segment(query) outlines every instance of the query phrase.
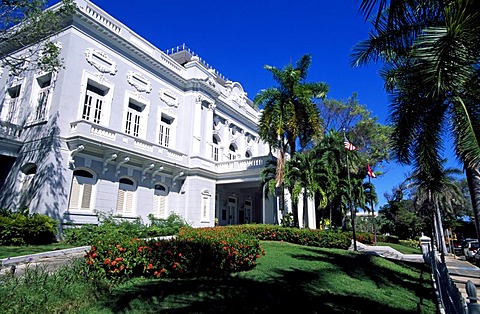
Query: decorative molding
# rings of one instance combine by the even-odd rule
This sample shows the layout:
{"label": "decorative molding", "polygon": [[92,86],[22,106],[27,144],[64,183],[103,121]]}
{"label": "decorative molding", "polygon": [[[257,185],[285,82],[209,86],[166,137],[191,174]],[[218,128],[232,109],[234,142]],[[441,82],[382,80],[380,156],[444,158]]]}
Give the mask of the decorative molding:
{"label": "decorative molding", "polygon": [[159,91],[159,96],[160,100],[161,100],[168,105],[168,106],[177,108],[179,105],[179,101],[177,97],[170,91],[166,89],[163,89]]}
{"label": "decorative molding", "polygon": [[121,158],[121,160],[117,163],[116,168],[116,176],[118,177],[121,171],[120,169],[122,165],[130,161],[130,158],[127,156],[125,156]]}
{"label": "decorative molding", "polygon": [[163,166],[159,166],[158,168],[153,171],[152,176],[151,183],[153,184],[155,182],[155,178],[157,174],[164,170],[164,167]]}
{"label": "decorative molding", "polygon": [[127,80],[127,82],[134,87],[137,91],[142,92],[150,93],[152,89],[152,83],[144,76],[140,73],[132,71],[128,71],[127,76],[126,74]]}
{"label": "decorative molding", "polygon": [[70,153],[70,155],[68,163],[69,167],[75,167],[75,162],[74,157],[77,153],[85,149],[84,145],[80,145],[76,147],[78,148],[73,149]]}
{"label": "decorative molding", "polygon": [[204,80],[210,87],[215,88],[216,86],[216,82],[214,78],[209,76]]}
{"label": "decorative molding", "polygon": [[111,160],[112,161],[117,158],[117,154],[115,153],[105,154],[103,161],[102,174],[105,174],[108,170],[108,164]]}
{"label": "decorative molding", "polygon": [[141,179],[142,183],[146,178],[146,175],[147,171],[148,171],[154,168],[155,166],[155,164],[154,163],[150,163],[145,165],[144,166],[144,167],[142,171],[142,175]]}
{"label": "decorative molding", "polygon": [[88,48],[85,52],[86,59],[89,64],[93,66],[99,71],[103,73],[108,73],[112,75],[115,75],[117,71],[117,64],[106,55],[103,51],[99,51],[92,48]]}

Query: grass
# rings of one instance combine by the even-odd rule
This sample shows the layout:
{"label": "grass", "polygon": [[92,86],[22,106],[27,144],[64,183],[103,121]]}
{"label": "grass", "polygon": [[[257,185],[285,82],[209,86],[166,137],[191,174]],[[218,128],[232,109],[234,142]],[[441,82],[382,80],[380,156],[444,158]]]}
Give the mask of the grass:
{"label": "grass", "polygon": [[394,249],[404,254],[422,254],[420,248],[413,248],[413,247],[400,244],[389,243],[385,242],[377,242],[376,246],[389,246]]}
{"label": "grass", "polygon": [[55,244],[43,245],[19,246],[0,246],[0,259],[19,256],[28,255],[32,254],[58,250],[70,248],[74,247],[74,246],[62,243],[53,243]]}
{"label": "grass", "polygon": [[289,309],[296,309],[303,313],[369,313],[373,311],[383,313],[437,313],[429,268],[425,265],[391,261],[378,257],[344,250],[309,247],[282,242],[261,242],[267,255],[261,257],[253,270],[238,273],[225,277],[210,277],[174,280],[149,280],[137,278],[114,289],[96,303],[84,308],[80,313],[219,313],[223,312],[236,313],[265,313],[284,312]]}

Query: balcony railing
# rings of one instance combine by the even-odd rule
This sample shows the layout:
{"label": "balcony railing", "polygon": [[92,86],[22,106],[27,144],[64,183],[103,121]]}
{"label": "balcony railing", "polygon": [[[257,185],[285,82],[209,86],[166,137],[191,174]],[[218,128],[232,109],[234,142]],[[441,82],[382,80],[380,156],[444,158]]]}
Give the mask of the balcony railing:
{"label": "balcony railing", "polygon": [[2,138],[6,138],[15,140],[19,140],[21,135],[22,127],[19,126],[8,122],[2,121],[0,121],[0,137]]}
{"label": "balcony railing", "polygon": [[217,172],[221,173],[233,171],[241,171],[253,169],[260,169],[264,167],[266,160],[270,157],[266,156],[260,157],[255,157],[248,159],[238,160],[234,160],[216,163],[215,167]]}
{"label": "balcony railing", "polygon": [[121,150],[126,150],[134,152],[140,152],[149,155],[153,158],[159,158],[186,165],[187,161],[186,155],[182,153],[136,137],[120,132],[111,129],[85,120],[71,122],[70,136],[79,136],[87,139],[91,139],[101,141],[105,144],[108,144]]}

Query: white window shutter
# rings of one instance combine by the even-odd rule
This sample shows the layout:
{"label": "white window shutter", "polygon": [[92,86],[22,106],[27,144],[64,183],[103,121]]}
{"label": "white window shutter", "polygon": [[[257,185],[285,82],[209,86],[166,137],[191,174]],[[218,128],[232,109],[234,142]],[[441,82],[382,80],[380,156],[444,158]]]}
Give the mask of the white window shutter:
{"label": "white window shutter", "polygon": [[81,207],[82,210],[89,210],[90,208],[92,193],[92,185],[90,184],[84,184],[83,187],[83,191]]}
{"label": "white window shutter", "polygon": [[72,187],[70,195],[70,200],[69,209],[78,209],[79,205],[80,186],[76,178],[74,178],[72,183]]}

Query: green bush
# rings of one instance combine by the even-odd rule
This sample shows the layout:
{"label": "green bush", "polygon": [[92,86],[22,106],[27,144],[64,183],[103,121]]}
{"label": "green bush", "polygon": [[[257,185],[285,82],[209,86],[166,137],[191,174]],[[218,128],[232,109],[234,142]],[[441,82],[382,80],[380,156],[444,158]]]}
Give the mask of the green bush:
{"label": "green bush", "polygon": [[85,245],[90,245],[106,239],[115,239],[119,241],[123,239],[140,238],[149,238],[177,234],[181,227],[189,226],[181,216],[172,213],[165,219],[156,218],[149,214],[150,224],[145,226],[139,218],[132,220],[128,220],[109,214],[105,214],[99,213],[100,225],[85,225],[78,227],[69,227],[64,230],[63,235],[64,241],[69,244],[82,246]]}
{"label": "green bush", "polygon": [[3,210],[0,213],[0,245],[35,245],[50,244],[56,242],[57,222],[48,216],[42,215],[36,213],[32,214],[28,214],[28,211],[14,212]]}
{"label": "green bush", "polygon": [[351,236],[347,233],[336,230],[323,230],[303,228],[303,229],[279,226],[277,225],[251,224],[244,224],[246,225],[233,226],[229,226],[226,228],[237,228],[245,233],[253,235],[260,240],[264,240],[283,241],[303,245],[330,248],[348,249],[351,243]]}
{"label": "green bush", "polygon": [[243,233],[237,229],[221,227],[213,228],[182,228],[177,237],[166,240],[122,239],[118,241],[111,239],[97,242],[86,255],[86,262],[89,268],[109,278],[124,278],[141,276],[148,277],[161,277],[176,278],[190,276],[223,274],[252,268],[262,252],[258,239],[250,235]]}

